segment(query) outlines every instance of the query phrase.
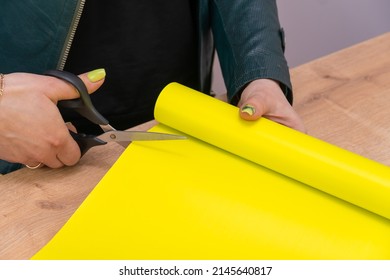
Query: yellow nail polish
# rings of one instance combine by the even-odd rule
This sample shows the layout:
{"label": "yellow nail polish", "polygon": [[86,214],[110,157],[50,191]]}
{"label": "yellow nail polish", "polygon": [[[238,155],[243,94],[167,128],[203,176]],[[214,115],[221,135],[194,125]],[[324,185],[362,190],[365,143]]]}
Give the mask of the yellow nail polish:
{"label": "yellow nail polish", "polygon": [[253,116],[254,115],[256,111],[254,107],[251,105],[244,105],[246,106],[242,107],[241,112],[246,113],[251,116]]}
{"label": "yellow nail polish", "polygon": [[87,74],[88,79],[92,82],[97,82],[105,78],[106,74],[105,69],[101,68],[102,69],[97,69],[92,71]]}

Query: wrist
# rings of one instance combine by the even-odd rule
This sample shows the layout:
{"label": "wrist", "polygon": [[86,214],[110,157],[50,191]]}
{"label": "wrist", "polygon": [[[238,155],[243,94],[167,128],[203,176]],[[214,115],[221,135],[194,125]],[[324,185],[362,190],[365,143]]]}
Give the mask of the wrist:
{"label": "wrist", "polygon": [[4,82],[5,78],[5,75],[2,73],[0,73],[0,97],[4,94],[5,80]]}

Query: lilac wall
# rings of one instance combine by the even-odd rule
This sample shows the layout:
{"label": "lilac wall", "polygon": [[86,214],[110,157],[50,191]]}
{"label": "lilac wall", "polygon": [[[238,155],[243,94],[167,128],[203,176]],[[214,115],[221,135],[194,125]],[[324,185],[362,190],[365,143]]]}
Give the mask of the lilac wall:
{"label": "lilac wall", "polygon": [[286,32],[286,40],[287,44],[286,55],[290,65],[293,67],[330,53],[384,33],[390,31],[390,0],[277,0],[279,11],[279,17],[282,25]]}

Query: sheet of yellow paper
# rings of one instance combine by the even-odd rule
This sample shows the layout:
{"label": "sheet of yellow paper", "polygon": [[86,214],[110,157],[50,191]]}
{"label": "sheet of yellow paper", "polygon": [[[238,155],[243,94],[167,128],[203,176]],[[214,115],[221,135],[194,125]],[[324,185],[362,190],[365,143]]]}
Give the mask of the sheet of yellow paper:
{"label": "sheet of yellow paper", "polygon": [[[240,122],[236,108],[173,83],[163,91],[156,106],[156,119],[172,127],[160,124],[152,130],[162,132],[191,134],[188,140],[144,142],[132,143],[68,222],[49,243],[33,259],[390,259],[390,220],[384,217],[389,212],[383,201],[389,198],[386,174],[380,174],[389,169],[380,165],[295,132],[265,120],[257,123]],[[379,197],[377,208],[372,201],[382,194],[388,197]],[[353,172],[367,167],[371,170],[362,170],[365,176]],[[243,158],[245,149],[250,160]]]}

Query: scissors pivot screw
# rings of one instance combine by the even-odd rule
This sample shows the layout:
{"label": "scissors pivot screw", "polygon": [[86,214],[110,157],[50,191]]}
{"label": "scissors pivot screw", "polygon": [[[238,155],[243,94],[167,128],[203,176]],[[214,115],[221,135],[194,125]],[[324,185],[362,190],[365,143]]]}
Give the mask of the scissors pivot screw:
{"label": "scissors pivot screw", "polygon": [[116,139],[116,135],[114,134],[110,134],[110,138],[112,139]]}

